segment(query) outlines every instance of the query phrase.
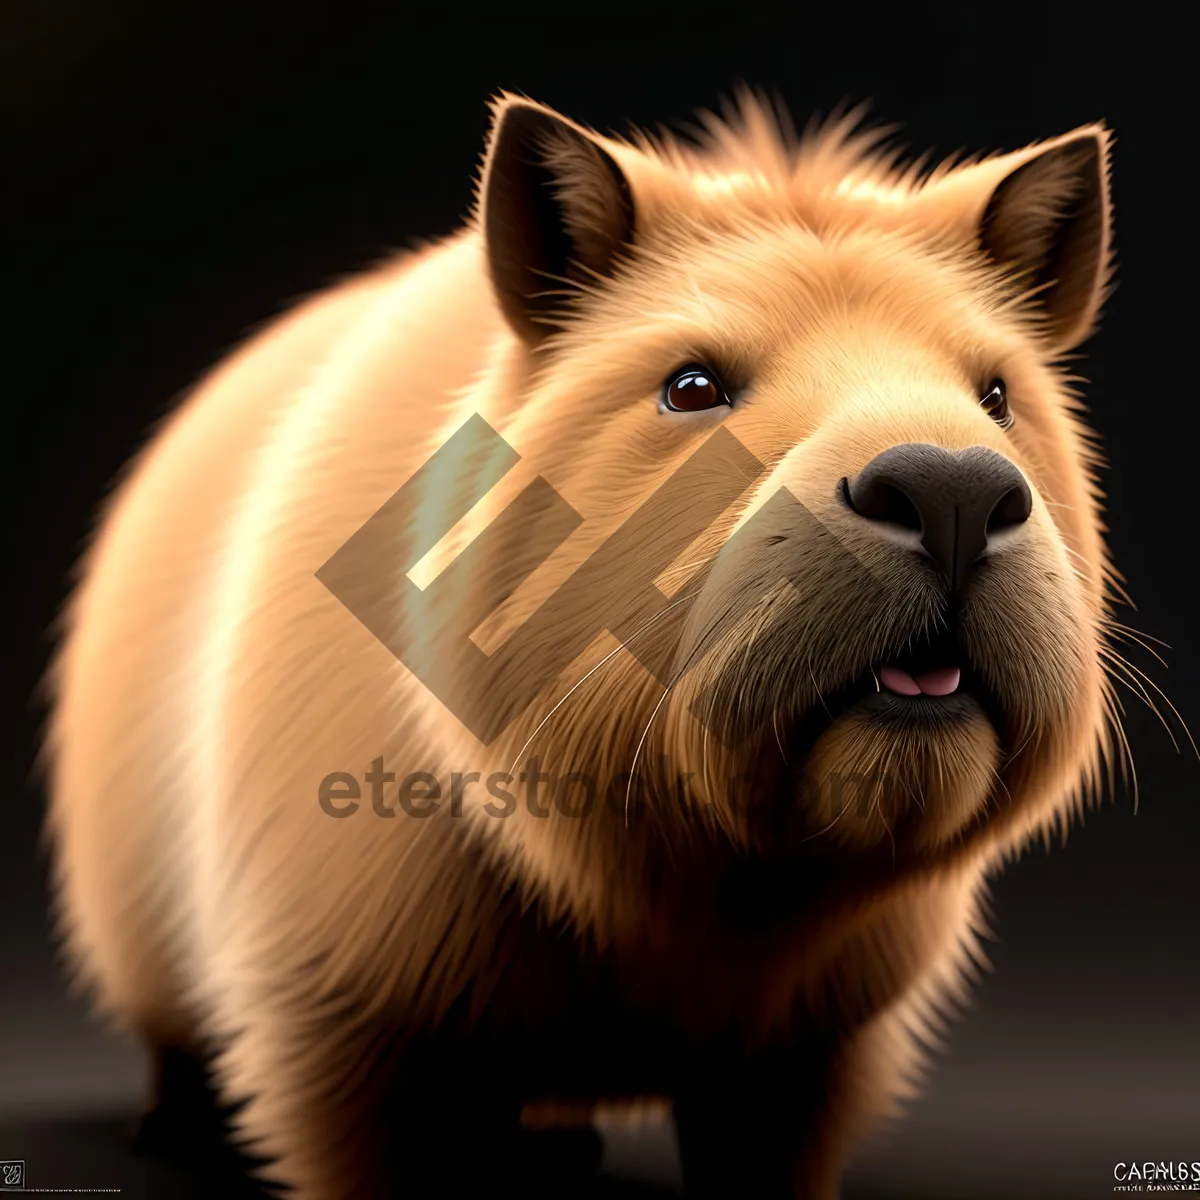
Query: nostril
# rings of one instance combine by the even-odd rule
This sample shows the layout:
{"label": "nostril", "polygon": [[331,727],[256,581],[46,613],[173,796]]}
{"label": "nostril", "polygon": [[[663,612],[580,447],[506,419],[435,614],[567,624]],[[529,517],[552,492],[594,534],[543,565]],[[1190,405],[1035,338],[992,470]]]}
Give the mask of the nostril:
{"label": "nostril", "polygon": [[874,519],[891,523],[920,532],[922,528],[922,519],[916,507],[906,494],[894,486],[883,484],[876,488],[874,511],[871,515]]}
{"label": "nostril", "polygon": [[918,510],[910,498],[900,488],[877,478],[854,487],[844,478],[841,484],[843,498],[849,507],[859,515],[869,520],[891,523],[918,532],[922,531],[922,520]]}
{"label": "nostril", "polygon": [[1028,519],[1031,513],[1032,499],[1028,486],[1023,481],[1012,487],[998,500],[988,518],[986,525],[986,533],[990,535],[1023,523]]}

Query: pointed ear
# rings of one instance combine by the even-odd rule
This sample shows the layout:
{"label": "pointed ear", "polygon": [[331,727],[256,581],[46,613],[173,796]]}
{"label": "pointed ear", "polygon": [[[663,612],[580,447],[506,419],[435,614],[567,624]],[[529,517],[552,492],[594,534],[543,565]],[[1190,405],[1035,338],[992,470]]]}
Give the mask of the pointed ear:
{"label": "pointed ear", "polygon": [[585,284],[610,273],[620,248],[633,240],[634,208],[629,183],[620,167],[596,137],[538,104],[506,97],[497,104],[480,186],[481,222],[492,281],[503,312],[521,337],[535,345],[559,324],[575,284]]}
{"label": "pointed ear", "polygon": [[978,244],[991,260],[1015,277],[1024,289],[1037,292],[1034,299],[1044,319],[1045,337],[1059,353],[1073,348],[1089,336],[1108,292],[1111,266],[1111,209],[1109,191],[1109,133],[1095,125],[999,160],[1012,165],[992,187],[977,223]]}

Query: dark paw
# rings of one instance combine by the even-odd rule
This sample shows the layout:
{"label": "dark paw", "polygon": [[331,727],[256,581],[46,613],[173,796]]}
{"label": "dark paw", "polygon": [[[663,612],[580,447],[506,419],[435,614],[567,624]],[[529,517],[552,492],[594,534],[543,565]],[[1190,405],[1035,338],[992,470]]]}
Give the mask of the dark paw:
{"label": "dark paw", "polygon": [[133,1152],[146,1157],[168,1159],[184,1159],[194,1137],[181,1127],[180,1121],[168,1110],[161,1108],[153,1108],[142,1114],[131,1126],[130,1143]]}
{"label": "dark paw", "polygon": [[585,1179],[596,1174],[600,1167],[604,1152],[603,1138],[595,1128],[558,1128],[549,1130],[524,1130],[521,1135],[521,1155],[525,1170],[534,1176],[550,1179]]}

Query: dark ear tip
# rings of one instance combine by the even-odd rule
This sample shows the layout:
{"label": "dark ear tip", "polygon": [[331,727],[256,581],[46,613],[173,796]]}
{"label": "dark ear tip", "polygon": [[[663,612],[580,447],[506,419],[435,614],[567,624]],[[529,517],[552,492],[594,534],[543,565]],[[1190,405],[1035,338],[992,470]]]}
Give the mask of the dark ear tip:
{"label": "dark ear tip", "polygon": [[1099,165],[1104,156],[1104,145],[1102,139],[1093,132],[1088,132],[1070,140],[1058,148],[1062,152],[1064,159],[1075,162],[1080,166],[1090,169],[1093,164]]}
{"label": "dark ear tip", "polygon": [[513,327],[529,342],[538,342],[558,324],[577,296],[573,290],[611,273],[621,247],[633,237],[633,200],[622,169],[597,135],[529,99],[505,97],[498,103],[479,191],[481,221],[491,275],[500,304]]}
{"label": "dark ear tip", "polygon": [[489,141],[487,160],[490,174],[501,168],[513,157],[531,161],[539,133],[545,136],[549,122],[538,109],[527,103],[507,103],[497,111]]}
{"label": "dark ear tip", "polygon": [[568,119],[525,97],[509,96],[496,105],[490,147],[492,158],[498,151],[527,146],[534,157],[546,144],[547,140],[556,136],[570,139],[589,146],[601,157],[606,159],[610,157],[595,140],[594,136]]}
{"label": "dark ear tip", "polygon": [[986,246],[998,215],[1014,194],[1019,193],[1029,180],[1057,175],[1065,179],[1073,176],[1080,182],[1079,195],[1084,200],[1106,190],[1107,170],[1107,155],[1110,136],[1100,125],[1082,129],[1055,145],[1046,147],[1006,175],[995,188],[985,207],[980,223],[981,239]]}
{"label": "dark ear tip", "polygon": [[508,119],[519,109],[542,109],[540,105],[529,97],[516,92],[500,91],[491,97],[488,104],[494,127]]}
{"label": "dark ear tip", "polygon": [[1040,293],[1037,305],[1046,319],[1047,334],[1061,350],[1076,346],[1092,327],[1104,297],[1111,272],[1111,217],[1109,151],[1112,136],[1102,125],[1096,124],[1078,129],[1054,141],[1032,148],[1028,157],[999,181],[987,202],[978,227],[980,248],[999,266],[1015,274],[1030,291]]}
{"label": "dark ear tip", "polygon": [[523,99],[515,98],[507,101],[497,110],[496,132],[509,135],[524,134],[534,131],[543,131],[553,127],[560,122],[535,103]]}

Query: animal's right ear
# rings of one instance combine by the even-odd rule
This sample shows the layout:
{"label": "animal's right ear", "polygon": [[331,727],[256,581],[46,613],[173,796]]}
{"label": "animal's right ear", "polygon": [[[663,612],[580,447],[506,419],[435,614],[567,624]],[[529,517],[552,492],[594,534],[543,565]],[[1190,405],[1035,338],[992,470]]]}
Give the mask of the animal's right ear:
{"label": "animal's right ear", "polygon": [[621,247],[633,240],[634,208],[630,186],[620,166],[593,135],[547,109],[528,101],[506,97],[497,103],[480,186],[481,222],[490,274],[502,311],[519,335],[533,345],[560,326],[575,288],[610,274]]}

